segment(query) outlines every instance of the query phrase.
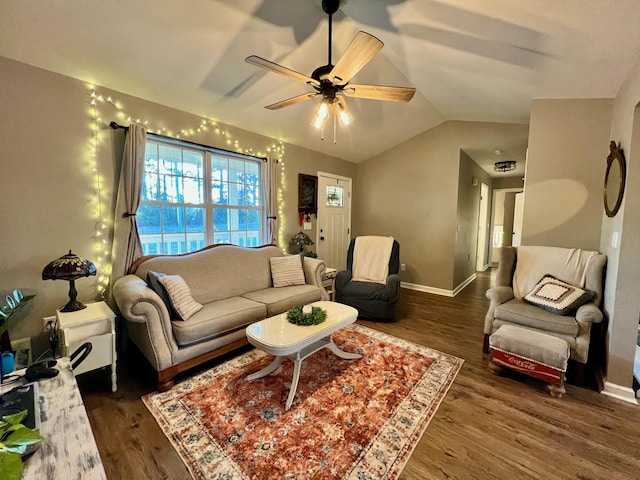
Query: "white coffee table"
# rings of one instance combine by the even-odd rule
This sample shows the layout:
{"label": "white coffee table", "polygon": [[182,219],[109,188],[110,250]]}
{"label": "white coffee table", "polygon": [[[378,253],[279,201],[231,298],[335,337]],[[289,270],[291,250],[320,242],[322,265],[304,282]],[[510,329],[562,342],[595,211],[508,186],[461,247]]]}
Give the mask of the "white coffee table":
{"label": "white coffee table", "polygon": [[325,347],[330,349],[336,356],[346,359],[359,359],[362,355],[343,351],[333,342],[332,333],[354,322],[357,318],[358,313],[356,309],[346,305],[327,301],[318,301],[310,305],[327,310],[327,316],[325,321],[319,325],[305,326],[299,326],[288,322],[286,312],[255,323],[246,328],[246,333],[248,341],[257,348],[276,357],[270,365],[257,372],[247,376],[247,380],[254,380],[265,376],[276,370],[285,358],[291,359],[294,363],[293,377],[285,409],[289,409],[294,399],[298,383],[302,361],[314,353]]}

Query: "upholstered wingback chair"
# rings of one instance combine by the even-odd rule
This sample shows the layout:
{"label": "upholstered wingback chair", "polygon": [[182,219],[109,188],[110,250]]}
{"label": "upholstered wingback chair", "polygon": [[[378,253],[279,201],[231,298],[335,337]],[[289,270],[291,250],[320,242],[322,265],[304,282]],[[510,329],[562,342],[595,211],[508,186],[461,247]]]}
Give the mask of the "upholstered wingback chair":
{"label": "upholstered wingback chair", "polygon": [[395,307],[400,295],[400,280],[398,273],[400,264],[399,253],[400,246],[396,240],[390,237],[361,236],[352,239],[348,248],[346,269],[337,273],[335,280],[336,301],[356,308],[362,318],[382,320],[392,320],[395,315]]}
{"label": "upholstered wingback chair", "polygon": [[[539,331],[566,340],[570,348],[570,359],[576,363],[582,373],[588,358],[590,341],[591,325],[602,322],[603,316],[600,308],[603,292],[603,271],[608,257],[600,253],[568,248],[536,246],[501,247],[495,287],[487,290],[486,295],[491,302],[485,318],[483,352],[488,353],[488,339],[501,325],[510,324]],[[571,301],[569,295],[580,299],[572,305],[566,305]],[[545,284],[544,277],[550,275],[552,284]],[[581,296],[582,289],[587,293]]]}

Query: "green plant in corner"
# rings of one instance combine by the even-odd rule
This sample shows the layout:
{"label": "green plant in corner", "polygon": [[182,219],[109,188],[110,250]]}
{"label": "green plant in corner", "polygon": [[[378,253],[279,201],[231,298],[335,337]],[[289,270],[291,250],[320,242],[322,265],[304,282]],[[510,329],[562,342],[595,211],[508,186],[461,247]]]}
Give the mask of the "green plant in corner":
{"label": "green plant in corner", "polygon": [[0,340],[8,329],[10,320],[18,314],[36,295],[32,295],[24,296],[21,291],[16,289],[17,290],[13,290],[12,294],[5,297],[5,304],[0,307]]}
{"label": "green plant in corner", "polygon": [[292,236],[289,242],[287,250],[289,254],[296,254],[301,253],[305,256],[313,258],[317,258],[317,254],[312,251],[307,250],[306,247],[310,245],[314,245],[314,243],[309,236],[302,231],[300,231]]}
{"label": "green plant in corner", "polygon": [[28,446],[37,444],[45,439],[38,432],[27,427],[21,423],[27,415],[27,410],[21,412],[13,415],[3,416],[0,422],[0,480],[19,480],[22,475],[23,465],[22,457],[26,452]]}

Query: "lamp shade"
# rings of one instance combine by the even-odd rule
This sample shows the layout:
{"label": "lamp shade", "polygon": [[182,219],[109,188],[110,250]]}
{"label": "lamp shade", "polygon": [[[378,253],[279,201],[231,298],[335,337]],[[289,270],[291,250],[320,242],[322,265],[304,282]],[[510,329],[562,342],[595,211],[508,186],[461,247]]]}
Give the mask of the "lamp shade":
{"label": "lamp shade", "polygon": [[66,280],[70,282],[70,288],[69,293],[70,301],[60,310],[65,312],[81,310],[87,307],[76,300],[77,294],[75,286],[75,279],[85,277],[96,275],[97,270],[94,264],[90,261],[73,254],[69,249],[69,253],[52,261],[44,267],[42,274],[43,280],[51,279],[52,280]]}

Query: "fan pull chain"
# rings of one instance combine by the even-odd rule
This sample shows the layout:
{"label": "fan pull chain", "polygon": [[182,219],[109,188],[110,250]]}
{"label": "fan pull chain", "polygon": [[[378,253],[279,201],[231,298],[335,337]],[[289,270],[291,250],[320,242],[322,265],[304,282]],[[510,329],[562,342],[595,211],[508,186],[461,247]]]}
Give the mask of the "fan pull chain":
{"label": "fan pull chain", "polygon": [[333,116],[333,143],[336,144],[337,142],[337,119],[335,113]]}

